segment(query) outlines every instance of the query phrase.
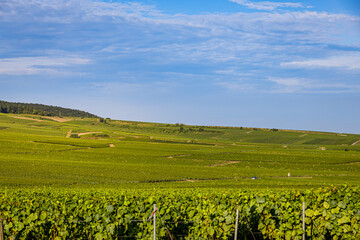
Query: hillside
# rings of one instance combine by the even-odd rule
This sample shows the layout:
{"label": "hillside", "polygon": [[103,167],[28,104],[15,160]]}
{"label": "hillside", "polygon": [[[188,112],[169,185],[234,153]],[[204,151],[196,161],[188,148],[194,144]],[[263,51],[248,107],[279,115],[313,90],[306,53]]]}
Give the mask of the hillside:
{"label": "hillside", "polygon": [[46,105],[40,104],[26,103],[8,102],[4,101],[0,101],[0,113],[4,113],[25,114],[31,114],[45,116],[68,117],[75,117],[94,118],[98,118],[98,116],[89,113],[84,111],[76,110],[72,109]]}
{"label": "hillside", "polygon": [[255,239],[253,233],[257,233],[256,239],[289,239],[302,239],[302,206],[306,206],[306,233],[309,239],[334,239],[336,235],[347,239],[359,239],[359,233],[360,135],[319,132],[248,128],[196,126],[125,121],[95,118],[58,117],[24,114],[0,113],[0,217],[3,221],[5,239],[108,239],[127,238],[150,239],[149,234],[153,233],[153,222],[148,220],[153,212],[154,204],[159,208],[157,226],[160,239],[213,239],[234,239],[236,209],[240,210],[239,229],[240,239]]}
{"label": "hillside", "polygon": [[[103,121],[92,118],[61,118],[22,114],[0,114],[0,163],[2,167],[0,178],[3,186],[70,186],[75,184],[79,186],[120,186],[124,188],[131,188],[135,186],[139,188],[157,187],[186,188],[200,187],[225,188],[305,188],[345,184],[358,185],[360,170],[360,135],[317,132],[243,128],[195,126],[124,121],[107,119]],[[258,179],[252,180],[255,175]]]}

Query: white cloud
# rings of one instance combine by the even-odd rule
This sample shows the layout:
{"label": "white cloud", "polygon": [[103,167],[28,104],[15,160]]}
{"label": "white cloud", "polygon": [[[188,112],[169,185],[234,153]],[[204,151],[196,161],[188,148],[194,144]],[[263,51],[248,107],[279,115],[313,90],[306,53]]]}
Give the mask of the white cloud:
{"label": "white cloud", "polygon": [[251,84],[239,81],[217,81],[214,83],[217,87],[218,86],[222,87],[231,91],[245,91],[254,90],[256,86],[254,85],[256,84]]}
{"label": "white cloud", "polygon": [[298,61],[284,62],[280,64],[281,66],[297,68],[333,68],[333,67],[346,69],[349,70],[356,70],[360,69],[360,53],[355,53],[351,54],[337,56],[333,56],[328,58],[322,59],[313,59],[301,61]]}
{"label": "white cloud", "polygon": [[11,16],[16,18],[20,17],[30,17],[34,20],[41,21],[66,23],[70,23],[75,20],[96,21],[104,17],[109,17],[114,19],[119,18],[124,18],[131,19],[140,18],[144,16],[154,16],[160,13],[152,6],[134,2],[114,2],[116,1],[105,2],[93,0],[13,0],[9,1],[5,0],[2,6],[4,10],[0,12],[0,16],[7,17]]}
{"label": "white cloud", "polygon": [[304,85],[300,79],[298,78],[270,78],[267,80],[269,80],[278,84],[281,85],[289,87],[295,87]]}
{"label": "white cloud", "polygon": [[104,52],[113,53],[117,51],[117,48],[114,46],[109,46],[107,47],[106,47],[100,50],[99,52]]}
{"label": "white cloud", "polygon": [[[34,37],[32,49],[42,49],[43,38],[50,43],[61,52],[79,51],[78,55],[90,55],[98,64],[94,72],[105,68],[107,77],[113,79],[118,77],[117,71],[129,71],[128,75],[119,77],[129,83],[98,83],[95,87],[107,91],[119,90],[134,91],[144,91],[148,86],[136,82],[154,82],[155,75],[169,82],[169,76],[160,76],[163,71],[177,71],[182,75],[194,71],[194,76],[186,77],[199,82],[199,73],[206,77],[216,72],[216,76],[205,78],[209,81],[218,80],[217,85],[231,89],[266,89],[261,85],[267,81],[281,89],[298,91],[310,88],[302,78],[273,78],[263,81],[260,76],[272,76],[271,71],[289,71],[289,69],[279,67],[305,68],[316,67],[332,67],[336,66],[348,69],[358,69],[359,57],[321,58],[328,55],[333,50],[325,49],[328,45],[345,44],[357,44],[358,32],[348,30],[360,23],[360,17],[343,14],[333,14],[325,12],[301,11],[304,6],[299,3],[262,1],[258,2],[239,0],[231,0],[255,9],[272,10],[280,8],[292,8],[297,11],[218,13],[196,14],[168,14],[158,11],[155,7],[137,3],[114,1],[72,0],[7,0],[5,9],[0,15],[7,21],[14,19],[26,34]],[[67,62],[75,61],[72,65],[87,64],[89,60],[81,59],[86,62],[76,64],[75,57],[69,57],[67,61],[61,58],[47,57],[28,58],[0,59],[0,74],[10,74],[17,75],[24,74],[53,73],[70,66]],[[294,56],[302,57],[310,53],[320,59],[295,61]],[[137,70],[125,69],[135,65],[143,71],[154,72],[147,75],[139,75]],[[19,51],[23,50],[19,44],[14,49]],[[44,37],[37,43],[39,33]],[[247,79],[239,84],[238,78]],[[29,27],[23,23],[31,23],[33,27]],[[102,78],[104,72],[100,72],[98,77]],[[104,65],[110,63],[113,68]],[[7,45],[11,45],[10,39]],[[170,65],[171,70],[166,69]],[[43,56],[48,54],[37,54]]]}
{"label": "white cloud", "polygon": [[[155,24],[166,24],[176,26],[186,26],[190,27],[211,29],[224,28],[229,32],[229,27],[249,25],[249,23],[284,22],[295,21],[302,25],[301,19],[310,19],[314,25],[319,24],[313,19],[320,19],[328,22],[348,20],[354,20],[359,21],[359,17],[355,17],[343,14],[331,14],[324,12],[319,13],[314,11],[283,13],[247,13],[219,14],[212,13],[195,15],[177,14],[167,14],[157,10],[154,6],[128,2],[118,2],[112,1],[106,2],[89,0],[13,0],[11,1],[5,1],[2,14],[3,20],[10,16],[20,19],[31,16],[33,20],[53,21],[62,23],[82,20],[90,22],[98,21],[105,18],[110,22],[119,19],[125,19],[126,21],[141,22],[139,21]],[[303,7],[301,3],[265,2],[252,2],[245,0],[229,0],[243,5],[247,4],[255,7],[271,9],[275,9],[281,7],[286,7],[299,8]]]}
{"label": "white cloud", "polygon": [[314,79],[294,78],[280,78],[272,77],[267,80],[276,84],[274,87],[269,90],[269,92],[278,93],[360,93],[360,85],[353,84],[349,83],[329,83]]}
{"label": "white cloud", "polygon": [[315,79],[311,79],[296,77],[285,78],[277,77],[270,77],[261,81],[263,82],[260,86],[258,82],[251,78],[245,79],[239,79],[232,81],[215,81],[213,85],[219,86],[223,88],[231,91],[244,92],[258,92],[275,94],[282,93],[329,93],[333,94],[350,93],[360,93],[360,85],[352,83],[329,83],[322,80]]}
{"label": "white cloud", "polygon": [[57,70],[57,67],[64,67],[74,65],[80,65],[87,64],[91,61],[87,59],[75,57],[19,57],[17,58],[6,58],[0,59],[0,74],[15,75],[30,75],[44,73],[51,74],[55,73],[59,73],[59,70]]}
{"label": "white cloud", "polygon": [[256,2],[245,0],[229,0],[232,2],[239,3],[237,4],[243,5],[251,9],[264,10],[270,10],[270,11],[274,10],[278,8],[304,8],[304,6],[300,3],[279,2],[272,2],[266,1],[260,2]]}

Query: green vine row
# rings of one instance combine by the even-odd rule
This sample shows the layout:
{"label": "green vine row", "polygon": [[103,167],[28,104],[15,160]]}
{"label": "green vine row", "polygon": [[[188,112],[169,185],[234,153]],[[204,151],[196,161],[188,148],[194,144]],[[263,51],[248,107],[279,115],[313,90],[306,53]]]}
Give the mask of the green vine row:
{"label": "green vine row", "polygon": [[302,239],[302,202],[306,203],[306,236],[315,239],[360,239],[360,187],[344,187],[337,188],[325,188],[313,190],[295,191],[288,190],[255,192],[211,190],[155,190],[151,191],[137,190],[132,191],[98,190],[60,190],[52,189],[15,191],[11,190],[0,190],[0,218],[3,218],[3,227],[5,239],[59,239],[121,239],[125,237],[133,237],[137,239],[150,239],[153,231],[152,219],[149,219],[153,211],[153,204],[157,204],[157,235],[159,239],[233,239],[235,232],[236,209],[239,209],[239,222],[238,233],[239,239]]}

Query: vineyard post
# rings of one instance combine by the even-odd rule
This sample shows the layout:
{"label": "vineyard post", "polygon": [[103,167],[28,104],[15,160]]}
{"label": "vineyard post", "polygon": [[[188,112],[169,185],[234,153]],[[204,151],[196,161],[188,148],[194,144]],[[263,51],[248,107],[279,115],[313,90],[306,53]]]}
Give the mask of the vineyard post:
{"label": "vineyard post", "polygon": [[306,236],[305,231],[305,202],[303,202],[303,215],[302,213],[303,227],[302,225],[304,233],[303,234],[303,240],[305,240],[305,234]]}
{"label": "vineyard post", "polygon": [[235,235],[234,240],[237,240],[238,228],[239,215],[239,211],[237,207],[236,211],[236,215],[235,230]]}
{"label": "vineyard post", "polygon": [[156,240],[156,212],[157,208],[155,203],[154,205],[154,209],[153,222],[153,240]]}
{"label": "vineyard post", "polygon": [[4,240],[3,231],[3,218],[0,218],[0,240]]}

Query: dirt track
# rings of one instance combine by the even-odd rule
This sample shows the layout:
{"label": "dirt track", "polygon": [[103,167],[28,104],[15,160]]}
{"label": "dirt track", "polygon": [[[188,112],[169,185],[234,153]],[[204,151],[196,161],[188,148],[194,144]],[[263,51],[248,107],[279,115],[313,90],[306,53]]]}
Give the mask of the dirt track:
{"label": "dirt track", "polygon": [[70,138],[72,132],[71,128],[67,133],[66,138]]}
{"label": "dirt track", "polygon": [[57,117],[43,116],[41,117],[44,118],[52,120],[59,122],[66,122],[71,121],[74,119],[61,118]]}
{"label": "dirt track", "polygon": [[231,161],[227,162],[218,164],[210,165],[209,166],[209,167],[213,167],[222,166],[233,164],[240,162],[238,161]]}
{"label": "dirt track", "polygon": [[103,133],[101,132],[85,132],[83,133],[77,133],[78,137],[79,136],[90,134]]}
{"label": "dirt track", "polygon": [[11,117],[19,119],[30,120],[38,122],[42,122],[44,120],[30,118],[26,117],[22,117],[12,116]]}
{"label": "dirt track", "polygon": [[176,155],[168,156],[165,158],[170,158],[179,157],[190,156],[190,154],[179,154],[181,155]]}

